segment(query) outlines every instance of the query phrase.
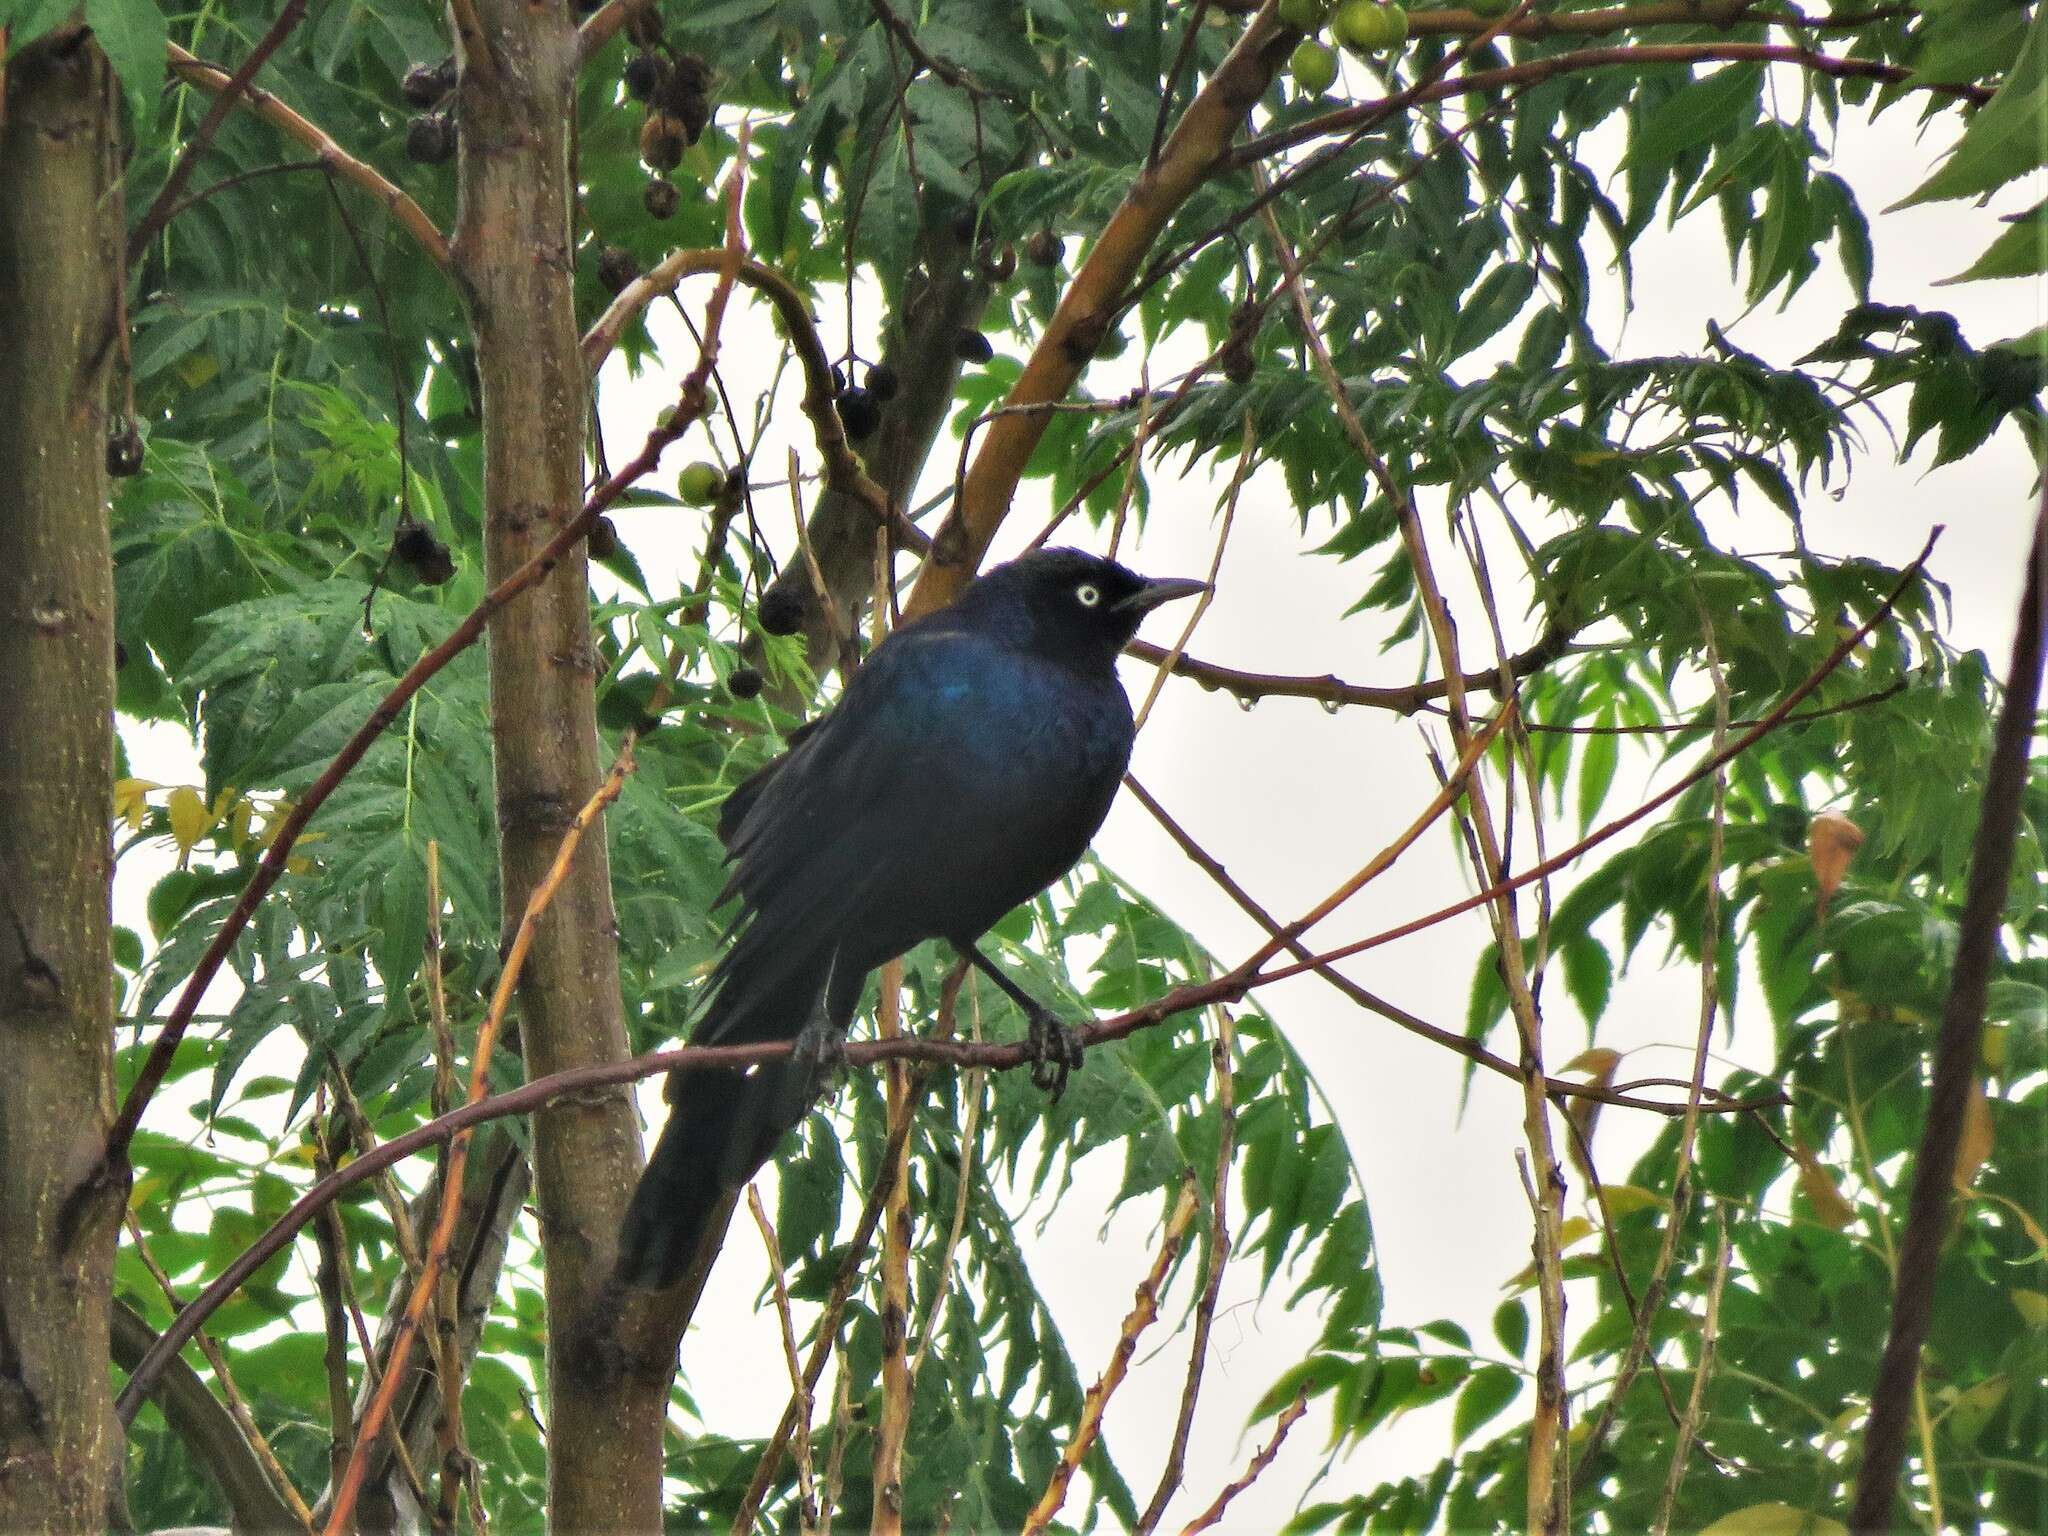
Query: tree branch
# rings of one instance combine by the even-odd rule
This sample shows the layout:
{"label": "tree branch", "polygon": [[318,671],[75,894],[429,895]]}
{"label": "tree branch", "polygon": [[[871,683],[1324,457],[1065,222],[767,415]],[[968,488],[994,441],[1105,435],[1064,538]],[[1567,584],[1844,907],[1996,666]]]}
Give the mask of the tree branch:
{"label": "tree branch", "polygon": [[[1928,1107],[1896,1275],[1891,1324],[1871,1400],[1871,1411],[1850,1525],[1859,1534],[1893,1529],[1893,1508],[1920,1354],[1931,1320],[1937,1263],[1947,1230],[1953,1172],[1971,1087],[1976,1078],[1990,970],[1997,953],[2028,769],[2028,750],[2043,682],[2043,568],[2048,559],[2048,492],[2044,492],[2034,531],[2003,704],[1997,720],[1952,975],[1935,1049]],[[1941,1510],[1932,1511],[1935,1526],[1942,1524]]]}
{"label": "tree branch", "polygon": [[[1319,677],[1249,672],[1183,655],[1171,658],[1167,670],[1212,691],[1221,690],[1245,702],[1270,697],[1293,697],[1333,704],[1387,709],[1407,716],[1445,695],[1448,686],[1442,678],[1404,686],[1371,686],[1349,683],[1328,674]],[[1571,643],[1572,631],[1553,624],[1531,647],[1509,659],[1508,670],[1516,678],[1528,677],[1562,657]],[[1499,666],[1466,674],[1462,682],[1465,690],[1499,693],[1503,682]],[[1126,653],[1154,665],[1169,661],[1169,651],[1150,642],[1135,640],[1126,647]]]}
{"label": "tree branch", "polygon": [[[331,136],[266,90],[247,84],[242,98],[255,114],[313,152],[323,165],[376,198],[437,265],[447,270],[452,260],[448,242],[417,202],[371,166],[345,151]],[[235,78],[173,43],[168,46],[169,67],[183,82],[224,97]]]}
{"label": "tree branch", "polygon": [[132,267],[157,232],[166,225],[180,206],[179,196],[225,120],[261,68],[304,17],[308,0],[287,0],[274,21],[222,87],[185,146],[165,182],[129,236],[126,260]]}
{"label": "tree branch", "polygon": [[[226,1502],[235,1532],[251,1536],[303,1530],[228,1409],[211,1393],[198,1373],[180,1359],[172,1358],[147,1393],[163,1412],[167,1424],[211,1479]],[[117,1298],[110,1308],[111,1358],[118,1367],[132,1372],[158,1342],[158,1336],[138,1311]]]}

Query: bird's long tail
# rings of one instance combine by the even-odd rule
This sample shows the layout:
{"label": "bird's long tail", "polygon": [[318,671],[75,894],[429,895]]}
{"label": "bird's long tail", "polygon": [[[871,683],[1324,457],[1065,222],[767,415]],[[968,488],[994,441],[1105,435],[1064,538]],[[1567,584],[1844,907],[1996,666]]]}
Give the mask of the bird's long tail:
{"label": "bird's long tail", "polygon": [[808,1111],[820,1085],[819,1062],[824,1043],[840,1036],[819,1008],[829,966],[800,964],[759,991],[744,985],[744,972],[728,975],[712,1017],[696,1036],[727,1044],[796,1037],[800,1048],[793,1054],[745,1071],[717,1069],[673,1073],[668,1088],[670,1115],[632,1197],[622,1226],[617,1272],[624,1284],[661,1289],[678,1282],[692,1265],[726,1197],[743,1188]]}
{"label": "bird's long tail", "polygon": [[623,1225],[618,1262],[618,1276],[629,1286],[662,1289],[679,1281],[691,1265],[726,1195],[745,1179],[729,1184],[719,1175],[739,1127],[739,1108],[748,1086],[740,1073],[718,1071],[681,1074],[671,1081],[671,1113],[631,1199]]}

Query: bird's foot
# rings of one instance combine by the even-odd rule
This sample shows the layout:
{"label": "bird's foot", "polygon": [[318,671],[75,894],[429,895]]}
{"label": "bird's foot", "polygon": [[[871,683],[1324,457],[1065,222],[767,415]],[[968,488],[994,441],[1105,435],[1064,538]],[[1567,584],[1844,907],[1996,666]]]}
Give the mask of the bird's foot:
{"label": "bird's foot", "polygon": [[1044,1008],[1035,1006],[1027,1012],[1027,1048],[1032,1065],[1031,1078],[1033,1085],[1056,1100],[1062,1095],[1071,1071],[1082,1066],[1083,1046],[1080,1034]]}
{"label": "bird's foot", "polygon": [[800,1030],[793,1043],[791,1060],[808,1086],[808,1092],[813,1097],[836,1091],[843,1082],[847,1069],[846,1038],[840,1031],[827,1025],[812,1025]]}

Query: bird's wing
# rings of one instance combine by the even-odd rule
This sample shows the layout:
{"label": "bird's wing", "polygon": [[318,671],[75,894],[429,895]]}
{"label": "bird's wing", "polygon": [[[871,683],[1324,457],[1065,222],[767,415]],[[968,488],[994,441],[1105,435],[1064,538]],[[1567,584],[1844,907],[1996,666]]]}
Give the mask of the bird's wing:
{"label": "bird's wing", "polygon": [[932,712],[933,680],[983,661],[991,641],[947,628],[919,626],[891,638],[856,672],[835,708],[807,725],[788,751],[734,791],[743,801],[737,813],[720,817],[732,867],[725,894],[738,896],[744,906],[736,938],[717,969],[718,999],[695,1038],[704,1043],[747,1035],[764,1023],[751,1017],[792,971],[816,971],[832,955],[879,885],[890,861],[929,831],[935,811],[948,801],[952,766],[945,714]]}

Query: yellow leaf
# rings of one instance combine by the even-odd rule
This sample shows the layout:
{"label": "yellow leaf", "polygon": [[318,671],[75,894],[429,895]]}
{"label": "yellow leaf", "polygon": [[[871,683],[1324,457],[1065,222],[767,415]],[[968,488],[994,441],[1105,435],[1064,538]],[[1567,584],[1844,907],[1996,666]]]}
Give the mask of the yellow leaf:
{"label": "yellow leaf", "polygon": [[174,370],[188,390],[196,390],[217,376],[220,370],[219,362],[211,354],[194,352],[188,355],[177,364]]}
{"label": "yellow leaf", "polygon": [[239,792],[235,786],[229,784],[221,790],[212,807],[212,815],[216,821],[225,816],[228,810],[239,799]]}
{"label": "yellow leaf", "polygon": [[1984,1066],[1993,1073],[2002,1071],[2007,1057],[2007,1024],[1994,1024],[1986,1027],[1981,1039],[1981,1058]]}
{"label": "yellow leaf", "polygon": [[152,1175],[137,1179],[132,1186],[128,1204],[131,1210],[140,1211],[164,1183],[163,1177]]}
{"label": "yellow leaf", "polygon": [[139,830],[146,810],[146,794],[162,787],[154,782],[125,777],[114,784],[113,805],[114,815],[125,822],[131,832]]}
{"label": "yellow leaf", "polygon": [[1966,1107],[1953,1173],[1955,1187],[1967,1195],[1977,1175],[1988,1160],[1994,1148],[1994,1126],[1982,1082],[1972,1082]]}
{"label": "yellow leaf", "polygon": [[1582,1052],[1555,1071],[1560,1072],[1582,1072],[1602,1083],[1610,1083],[1621,1058],[1621,1053],[1612,1049],[1596,1047]]}
{"label": "yellow leaf", "polygon": [[1865,839],[1864,831],[1846,816],[1831,811],[1814,816],[1809,827],[1809,854],[1818,890],[1816,916],[1825,919],[1829,902],[1842,883],[1853,858]]}
{"label": "yellow leaf", "polygon": [[1828,1517],[1809,1513],[1779,1502],[1768,1502],[1754,1505],[1729,1513],[1702,1530],[1699,1536],[1848,1536],[1848,1528],[1841,1522]]}
{"label": "yellow leaf", "polygon": [[231,822],[231,832],[232,840],[236,848],[241,848],[248,842],[254,809],[253,803],[245,796],[235,801]]}
{"label": "yellow leaf", "polygon": [[204,834],[211,820],[206,805],[196,789],[189,786],[181,786],[171,791],[167,804],[170,827],[182,858],[188,855]]}
{"label": "yellow leaf", "polygon": [[1856,1216],[1855,1207],[1842,1196],[1834,1175],[1803,1142],[1795,1138],[1794,1153],[1800,1168],[1798,1184],[1812,1206],[1816,1220],[1833,1230],[1841,1230],[1853,1222]]}
{"label": "yellow leaf", "polygon": [[287,859],[286,864],[287,871],[296,875],[304,875],[312,869],[312,861],[308,857],[301,855],[296,855]]}
{"label": "yellow leaf", "polygon": [[1652,1191],[1638,1186],[1622,1184],[1603,1186],[1608,1212],[1617,1218],[1632,1214],[1643,1209],[1668,1205],[1666,1198]]}
{"label": "yellow leaf", "polygon": [[1584,1216],[1574,1216],[1564,1220],[1560,1225],[1558,1237],[1558,1244],[1561,1251],[1588,1236],[1592,1235],[1595,1230],[1593,1223]]}
{"label": "yellow leaf", "polygon": [[2048,1294],[2028,1289],[2015,1288],[2008,1293],[2010,1300],[2030,1328],[2048,1328]]}

